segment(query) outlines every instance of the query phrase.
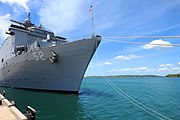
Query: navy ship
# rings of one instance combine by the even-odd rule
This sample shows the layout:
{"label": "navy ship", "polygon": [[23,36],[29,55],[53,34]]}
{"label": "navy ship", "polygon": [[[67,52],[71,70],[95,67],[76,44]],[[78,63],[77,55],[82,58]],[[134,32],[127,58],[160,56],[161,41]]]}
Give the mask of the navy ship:
{"label": "navy ship", "polygon": [[0,86],[27,89],[45,90],[62,92],[78,94],[79,92],[83,77],[88,66],[97,48],[101,41],[101,36],[97,35],[92,35],[92,37],[85,39],[77,40],[70,43],[65,37],[55,36],[53,32],[43,29],[42,26],[37,26],[32,23],[30,19],[30,14],[28,14],[28,18],[23,22],[12,20],[10,21],[12,22],[6,33],[8,36],[0,48]]}

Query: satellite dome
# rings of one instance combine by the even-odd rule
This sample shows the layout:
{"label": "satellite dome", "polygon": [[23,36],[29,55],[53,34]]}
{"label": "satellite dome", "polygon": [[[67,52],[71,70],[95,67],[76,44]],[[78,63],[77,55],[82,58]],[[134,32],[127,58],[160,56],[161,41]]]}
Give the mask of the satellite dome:
{"label": "satellite dome", "polygon": [[30,22],[27,18],[26,20],[25,18],[24,23],[29,23]]}

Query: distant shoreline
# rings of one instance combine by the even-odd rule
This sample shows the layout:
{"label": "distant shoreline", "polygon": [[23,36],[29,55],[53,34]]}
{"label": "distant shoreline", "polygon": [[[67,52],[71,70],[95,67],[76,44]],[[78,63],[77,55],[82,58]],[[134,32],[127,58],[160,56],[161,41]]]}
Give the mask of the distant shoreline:
{"label": "distant shoreline", "polygon": [[154,75],[116,75],[102,76],[86,76],[83,78],[105,78],[103,77],[110,78],[133,78],[144,77],[148,78],[146,77],[150,78],[155,77],[174,77],[172,78],[180,77],[180,73],[178,74],[168,74],[164,76]]}
{"label": "distant shoreline", "polygon": [[165,76],[151,75],[111,75],[107,76],[85,76],[85,78],[105,78],[103,77],[110,78],[131,78],[144,77],[151,77],[149,78],[154,77],[165,77]]}

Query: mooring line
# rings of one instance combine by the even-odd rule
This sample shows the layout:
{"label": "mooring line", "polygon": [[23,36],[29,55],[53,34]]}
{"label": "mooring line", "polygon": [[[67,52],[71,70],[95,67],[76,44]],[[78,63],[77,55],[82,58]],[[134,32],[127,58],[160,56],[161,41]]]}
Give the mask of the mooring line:
{"label": "mooring line", "polygon": [[113,83],[112,84],[112,80],[111,82],[108,78],[106,79],[110,81],[109,82],[113,85],[115,85],[113,86],[117,88],[115,89],[117,89],[124,95],[135,103],[140,105],[152,112],[153,112],[164,118],[169,119],[167,120],[171,120],[171,119],[154,110],[143,104],[132,97],[130,96],[117,86]]}
{"label": "mooring line", "polygon": [[156,43],[157,44],[153,43],[141,42],[134,42],[122,40],[118,40],[110,39],[105,38],[105,39],[102,40],[104,41],[113,42],[117,42],[121,43],[130,44],[143,45],[149,45],[162,46],[170,47],[175,46],[176,47],[180,47],[180,44],[164,44],[158,43],[160,44]]}
{"label": "mooring line", "polygon": [[174,38],[172,39],[176,38],[180,38],[180,36],[106,36],[102,38],[105,38],[112,39],[110,38],[115,39],[123,39],[121,38],[126,39],[133,38],[137,39],[137,38],[141,39],[142,37],[142,39],[147,38]]}
{"label": "mooring line", "polygon": [[158,116],[147,110],[141,106],[139,105],[135,102],[129,98],[117,89],[116,86],[112,85],[109,81],[105,79],[108,84],[121,95],[130,102],[142,110],[148,113],[157,118],[161,120],[163,120],[163,118],[161,118]]}
{"label": "mooring line", "polygon": [[[109,79],[107,77],[103,76],[103,77],[110,86],[117,92],[126,99],[133,104],[139,108],[150,114],[155,117],[161,120],[163,120],[163,118],[170,120],[171,120],[171,119],[154,110],[146,106],[132,97],[130,96],[117,86]],[[96,53],[96,58],[98,64],[99,62],[98,57]],[[105,75],[103,71],[98,67],[103,74]]]}

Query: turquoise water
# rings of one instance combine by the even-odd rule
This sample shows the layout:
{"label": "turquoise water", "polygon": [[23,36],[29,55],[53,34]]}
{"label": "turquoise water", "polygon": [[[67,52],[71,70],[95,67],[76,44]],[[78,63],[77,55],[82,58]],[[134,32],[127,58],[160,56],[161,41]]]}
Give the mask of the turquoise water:
{"label": "turquoise water", "polygon": [[[35,91],[6,88],[0,87],[0,90],[5,90],[7,98],[11,100],[15,100],[17,106],[21,111],[25,111],[25,106],[29,105],[37,110],[37,120],[121,120],[144,120],[167,119],[157,115],[154,111],[168,118],[175,120],[180,120],[180,78],[165,78],[161,77],[159,78],[116,78],[110,79],[116,86],[122,90],[127,94],[142,104],[135,105],[132,101],[122,96],[118,91],[114,89],[102,78],[84,78],[81,88],[79,96],[75,95],[65,94],[46,92],[42,92]],[[143,104],[152,109],[151,111],[141,105]]]}

